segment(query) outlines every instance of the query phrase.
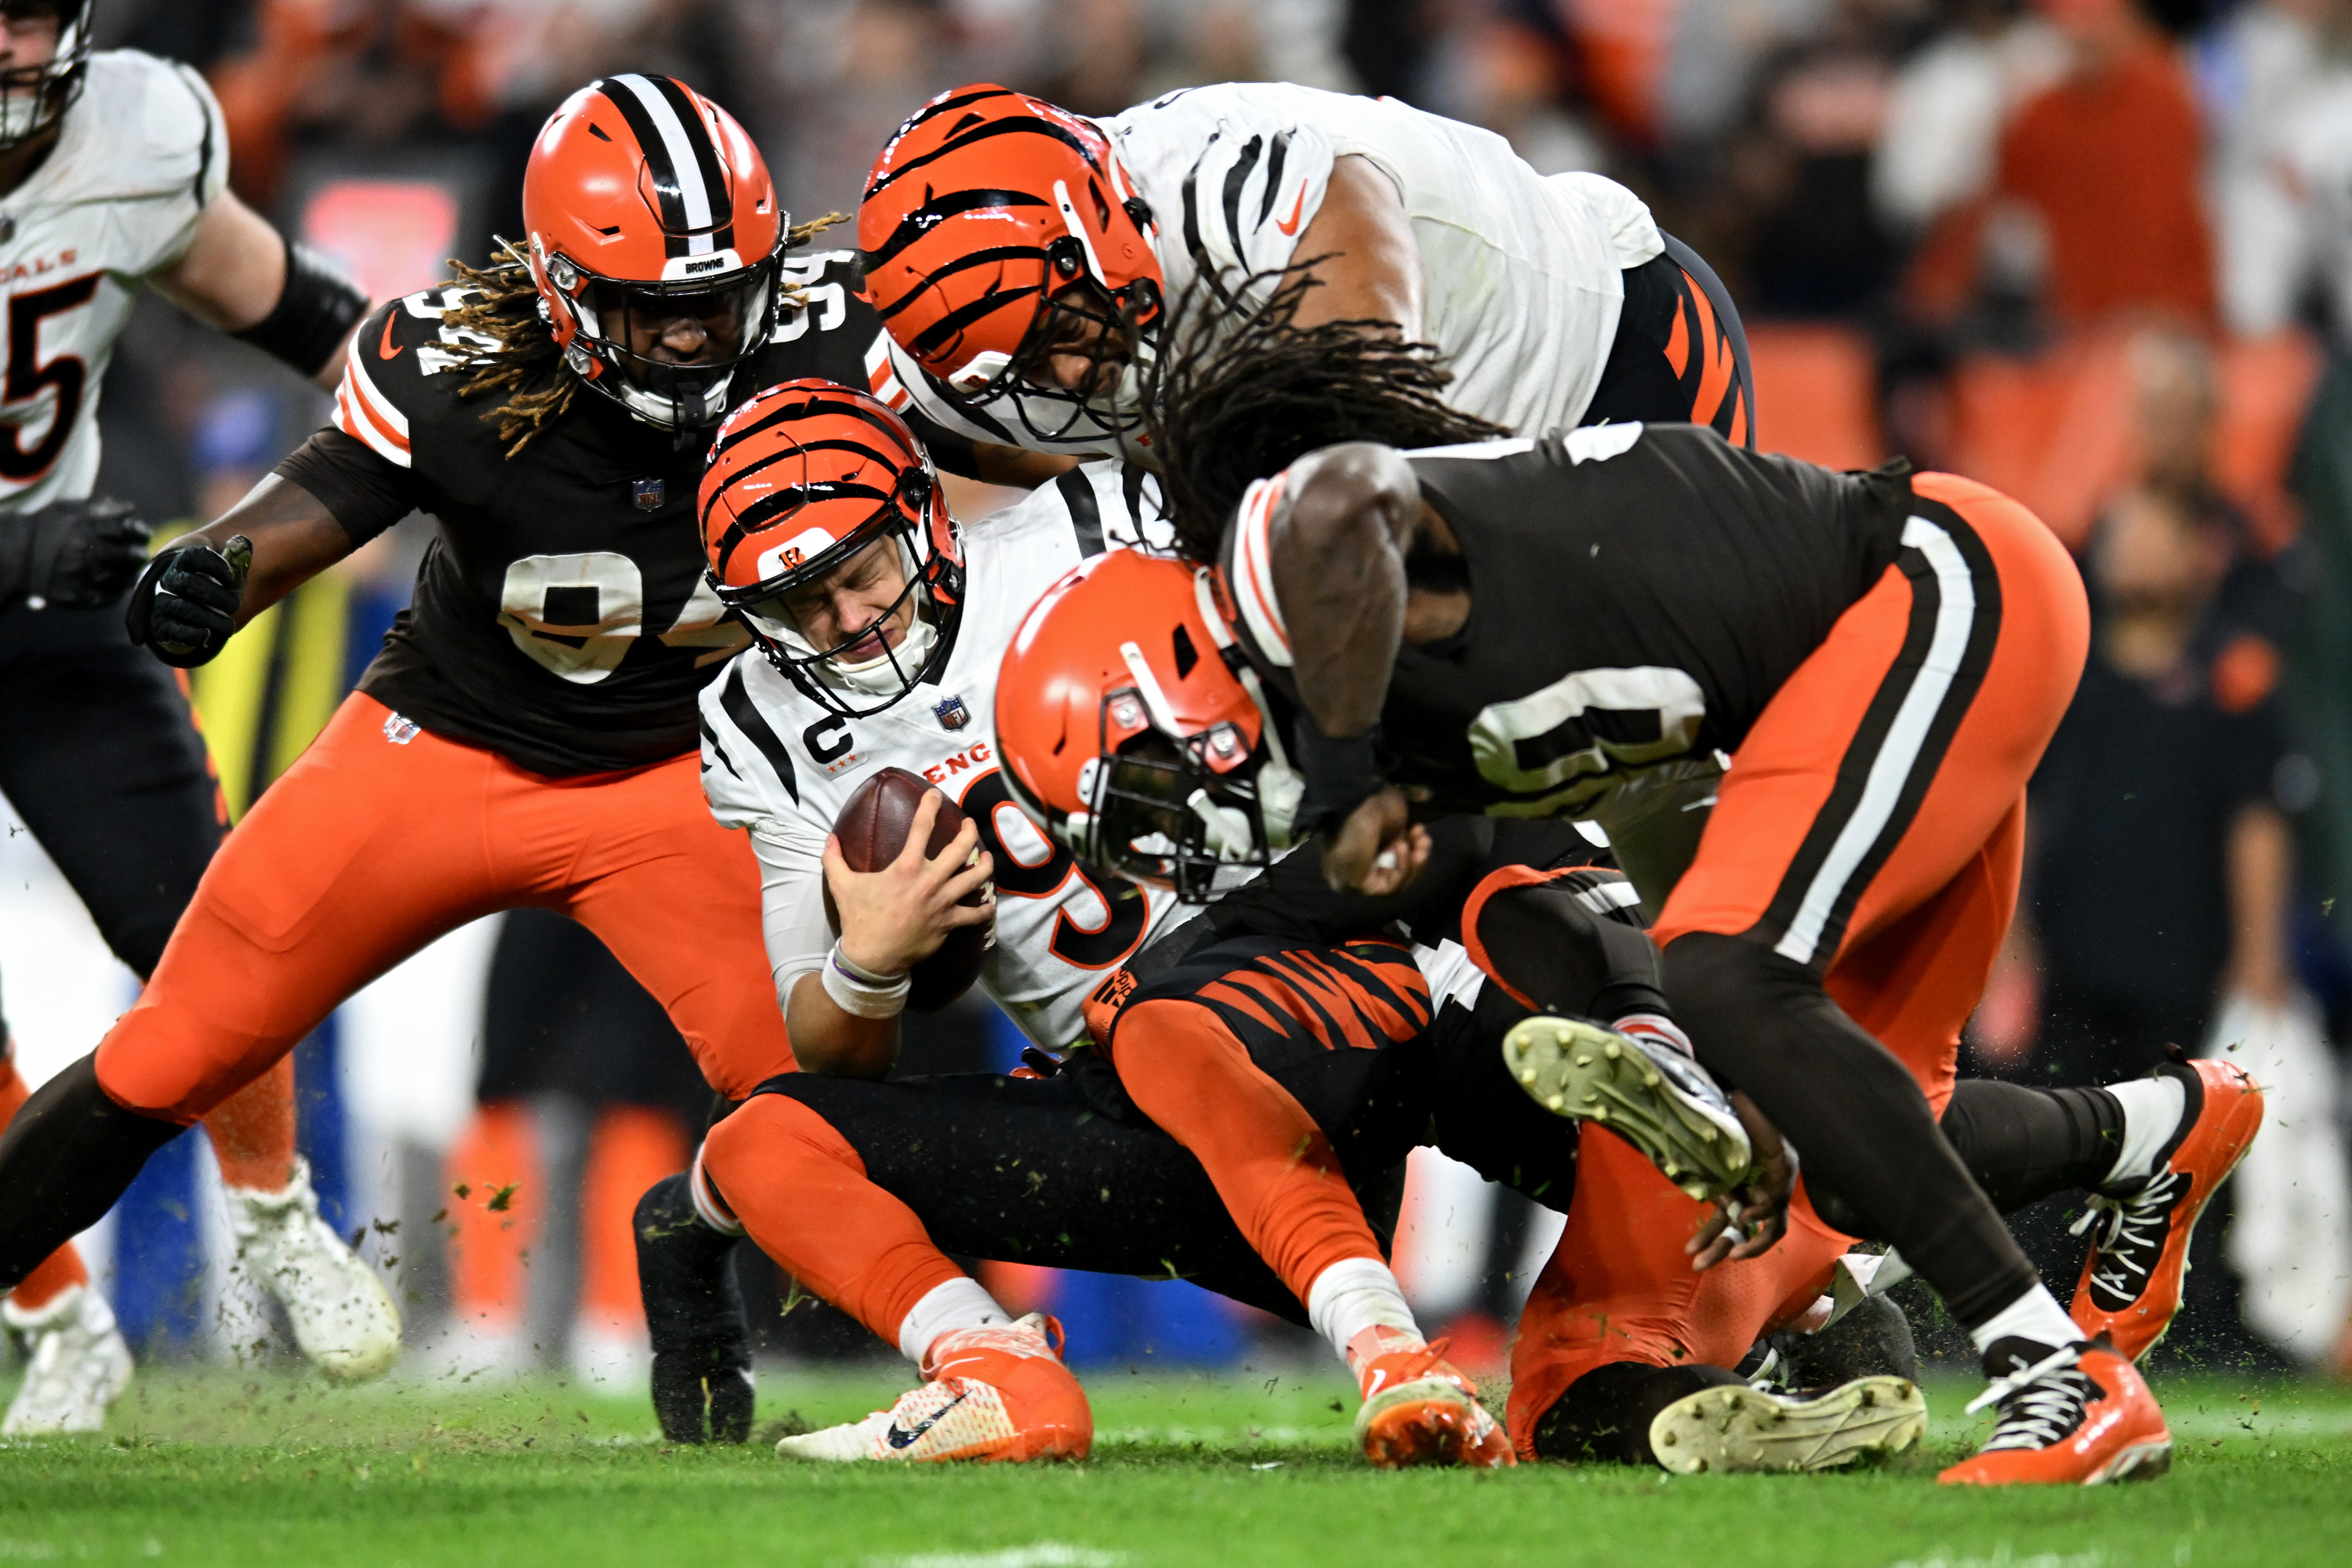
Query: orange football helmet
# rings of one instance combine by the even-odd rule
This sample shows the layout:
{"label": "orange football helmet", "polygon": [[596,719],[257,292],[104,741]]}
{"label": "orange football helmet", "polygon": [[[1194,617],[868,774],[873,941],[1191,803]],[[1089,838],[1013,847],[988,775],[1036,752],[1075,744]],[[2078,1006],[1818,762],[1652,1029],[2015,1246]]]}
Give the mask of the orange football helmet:
{"label": "orange football helmet", "polygon": [[[719,600],[737,610],[772,664],[814,699],[846,717],[876,713],[904,697],[953,643],[963,588],[961,542],[924,447],[898,416],[868,393],[806,377],[766,389],[734,411],[719,429],[698,492],[698,512],[710,583]],[[859,560],[870,548],[894,545],[900,584],[887,607],[820,647],[801,628],[810,595],[845,571],[877,570]]]}
{"label": "orange football helmet", "polygon": [[1025,94],[983,82],[956,89],[931,100],[890,138],[872,170],[857,215],[867,292],[895,339],[954,395],[978,405],[1010,395],[1020,417],[1046,439],[1066,435],[1083,416],[1108,417],[1083,396],[1033,381],[1058,312],[1083,317],[1141,353],[1163,310],[1165,279],[1152,246],[1156,222],[1101,129],[1089,120]]}
{"label": "orange football helmet", "polygon": [[1175,890],[1185,901],[1203,902],[1264,868],[1287,845],[1304,785],[1290,765],[1265,691],[1232,635],[1231,611],[1211,570],[1129,549],[1095,556],[1055,584],[1024,617],[1002,662],[995,698],[996,737],[1003,775],[1024,808],[1088,868]]}
{"label": "orange football helmet", "polygon": [[[542,128],[526,166],[522,199],[531,271],[551,328],[568,364],[587,384],[647,423],[669,429],[706,426],[721,417],[735,369],[767,340],[775,323],[778,265],[788,226],[768,171],[751,138],[726,111],[674,79],[632,73],[601,79],[567,98]],[[690,365],[656,360],[630,346],[631,329],[661,326],[690,315],[721,345],[719,358]]]}

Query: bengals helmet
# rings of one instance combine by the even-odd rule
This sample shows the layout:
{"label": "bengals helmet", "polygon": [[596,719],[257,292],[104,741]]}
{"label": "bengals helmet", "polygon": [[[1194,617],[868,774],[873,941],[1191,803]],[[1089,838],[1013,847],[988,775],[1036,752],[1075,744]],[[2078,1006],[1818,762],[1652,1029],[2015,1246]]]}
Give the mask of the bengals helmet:
{"label": "bengals helmet", "polygon": [[1093,121],[1035,98],[984,82],[956,89],[931,100],[890,138],[871,172],[857,216],[867,293],[897,342],[953,394],[978,405],[1008,395],[1033,433],[1049,439],[1069,434],[1084,417],[1107,418],[1083,396],[1034,381],[1058,313],[1082,317],[1143,353],[1162,311],[1165,279],[1152,246],[1156,222],[1104,133]]}
{"label": "bengals helmet", "polygon": [[[708,426],[720,418],[737,366],[766,341],[776,321],[778,265],[789,225],[761,157],[740,126],[726,111],[674,79],[630,73],[602,79],[571,95],[544,125],[527,163],[522,197],[530,267],[546,319],[571,370],[646,423],[672,429]],[[694,317],[719,346],[707,363],[676,363],[653,358],[630,345],[631,330],[658,329],[683,317]]]}
{"label": "bengals helmet", "polygon": [[1002,663],[995,700],[996,737],[1002,772],[1022,806],[1087,868],[1174,889],[1184,901],[1202,902],[1245,880],[1287,847],[1304,784],[1288,762],[1265,692],[1231,632],[1229,609],[1211,571],[1172,559],[1125,549],[1097,555],[1058,581],[1025,616]]}
{"label": "bengals helmet", "polygon": [[0,0],[0,17],[26,20],[52,16],[58,23],[57,43],[51,58],[43,64],[0,68],[0,151],[19,147],[50,132],[79,96],[86,82],[90,52],[89,0]]}
{"label": "bengals helmet", "polygon": [[[806,377],[766,389],[734,411],[719,429],[698,492],[698,512],[710,583],[718,597],[740,614],[772,663],[816,701],[846,717],[879,712],[905,696],[953,642],[963,587],[961,542],[924,447],[894,412],[867,393]],[[854,582],[865,572],[897,595],[877,616],[821,647],[802,629],[802,616],[816,592],[845,571]],[[861,560],[876,545],[890,551]]]}

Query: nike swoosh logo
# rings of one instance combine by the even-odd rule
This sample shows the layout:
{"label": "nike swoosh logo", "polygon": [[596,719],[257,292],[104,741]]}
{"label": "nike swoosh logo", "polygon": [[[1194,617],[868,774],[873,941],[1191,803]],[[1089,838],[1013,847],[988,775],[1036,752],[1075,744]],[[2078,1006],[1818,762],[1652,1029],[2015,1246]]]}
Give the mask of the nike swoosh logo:
{"label": "nike swoosh logo", "polygon": [[1363,1398],[1368,1402],[1380,1393],[1386,1381],[1386,1369],[1375,1369],[1371,1380],[1365,1389]]}
{"label": "nike swoosh logo", "polygon": [[380,347],[380,357],[388,361],[395,357],[403,350],[393,342],[394,315],[388,314],[385,321]]}
{"label": "nike swoosh logo", "polygon": [[968,1396],[960,1393],[955,1399],[910,1430],[899,1427],[894,1419],[887,1434],[887,1442],[893,1449],[903,1449],[914,1444],[963,1401]]}
{"label": "nike swoosh logo", "polygon": [[1297,233],[1306,189],[1306,182],[1302,181],[1292,213],[1287,220],[1277,220],[1276,228],[1286,237],[1294,236]]}

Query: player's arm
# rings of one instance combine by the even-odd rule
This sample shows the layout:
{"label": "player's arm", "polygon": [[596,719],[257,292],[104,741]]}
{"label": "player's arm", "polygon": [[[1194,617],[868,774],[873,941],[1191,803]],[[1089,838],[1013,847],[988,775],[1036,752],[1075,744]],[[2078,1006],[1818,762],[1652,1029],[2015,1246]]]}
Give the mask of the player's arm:
{"label": "player's arm", "polygon": [[[961,906],[961,900],[985,884],[993,864],[979,847],[978,828],[969,821],[937,858],[922,856],[941,796],[932,791],[918,807],[904,850],[894,863],[868,875],[850,870],[835,837],[827,834],[814,868],[805,849],[793,844],[803,834],[753,831],[752,842],[763,866],[763,921],[794,1058],[803,1070],[831,1076],[882,1078],[898,1058],[898,1026],[915,963],[934,952],[955,929],[992,920],[992,906]],[[838,922],[827,919],[828,901]]]}
{"label": "player's arm", "polygon": [[1322,204],[1299,237],[1296,256],[1316,260],[1309,272],[1320,286],[1308,290],[1299,307],[1296,324],[1302,328],[1336,321],[1392,321],[1409,342],[1423,339],[1423,286],[1418,245],[1396,185],[1366,157],[1350,154],[1334,160]]}
{"label": "player's arm", "polygon": [[190,314],[266,351],[330,391],[341,376],[351,335],[367,311],[369,298],[319,253],[285,237],[231,193],[224,190],[197,216],[189,246],[178,260],[150,277],[156,289]]}
{"label": "player's arm", "polygon": [[131,641],[147,647],[166,663],[185,668],[207,663],[236,630],[305,582],[424,505],[425,498],[411,467],[392,459],[341,426],[351,416],[347,408],[338,413],[338,424],[320,430],[217,521],[176,540],[155,556],[132,589],[124,616]]}
{"label": "player's arm", "polygon": [[1284,502],[1268,521],[1266,558],[1302,708],[1297,744],[1307,788],[1297,821],[1328,835],[1322,867],[1330,885],[1378,897],[1402,890],[1428,858],[1429,837],[1410,824],[1403,796],[1381,780],[1376,765],[1374,732],[1407,624],[1406,552],[1424,509],[1417,481],[1404,459],[1391,448],[1360,442],[1318,452],[1289,469]]}

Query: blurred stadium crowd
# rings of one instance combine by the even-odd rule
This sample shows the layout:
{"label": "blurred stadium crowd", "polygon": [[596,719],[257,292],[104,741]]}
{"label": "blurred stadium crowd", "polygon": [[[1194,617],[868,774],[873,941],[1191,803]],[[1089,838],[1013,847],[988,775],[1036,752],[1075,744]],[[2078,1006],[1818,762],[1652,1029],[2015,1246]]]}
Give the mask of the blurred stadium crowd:
{"label": "blurred stadium crowd", "polygon": [[[2100,621],[2081,696],[2036,782],[2025,912],[1969,1043],[1973,1070],[2069,1082],[2143,1073],[2170,1044],[2232,1051],[2272,1089],[2275,1117],[2235,1182],[2235,1218],[2208,1224],[2175,1356],[2352,1369],[2352,1199],[2335,1040],[2352,1039],[2352,5],[2343,0],[100,0],[98,37],[193,62],[215,83],[231,130],[235,188],[286,228],[336,254],[377,298],[426,286],[517,226],[520,170],[541,119],[574,86],[619,68],[675,73],[737,111],[761,142],[796,218],[853,210],[874,153],[919,102],[954,83],[992,78],[1096,114],[1196,82],[1276,79],[1396,97],[1500,132],[1542,173],[1594,168],[1628,183],[1723,275],[1750,323],[1762,446],[1845,467],[1897,454],[1985,479],[2030,503],[2080,552]],[[626,1220],[636,1193],[680,1163],[705,1097],[659,1011],[577,927],[529,912],[462,932],[382,980],[302,1050],[304,1142],[331,1208],[404,1283],[418,1357],[446,1368],[557,1363],[632,1379],[642,1340]],[[215,516],[320,422],[326,400],[262,354],[196,328],[147,298],[105,387],[102,485],[160,521]],[[404,598],[425,525],[411,519],[198,673],[197,698],[232,802],[248,802],[316,731]],[[205,1262],[226,1255],[196,1137],[157,1160],[110,1223],[116,1309],[148,1352],[238,1352],[272,1332],[256,1296]],[[1423,1311],[1489,1364],[1559,1223],[1425,1152],[1410,1187],[1402,1269]],[[131,993],[63,886],[17,834],[0,846],[0,972],[30,1077],[85,1051]],[[1052,1298],[1095,1330],[1078,1362],[1229,1359],[1270,1331],[1180,1286],[996,1276],[1006,1302]],[[1018,1039],[975,1004],[909,1044],[909,1070],[1008,1063]],[[862,1333],[763,1284],[780,1352],[863,1353]],[[2021,1222],[2046,1271],[2071,1279],[2084,1244],[2057,1213]]]}

